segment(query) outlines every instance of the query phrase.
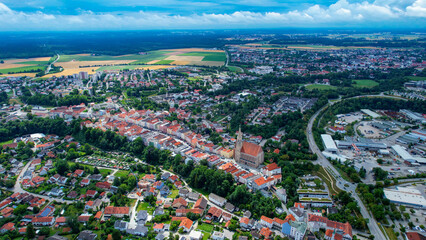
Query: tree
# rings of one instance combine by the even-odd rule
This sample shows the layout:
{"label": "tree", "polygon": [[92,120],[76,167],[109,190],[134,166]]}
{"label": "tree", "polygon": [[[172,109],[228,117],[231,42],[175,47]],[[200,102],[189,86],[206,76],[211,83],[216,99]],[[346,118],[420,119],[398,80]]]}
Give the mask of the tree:
{"label": "tree", "polygon": [[114,230],[112,233],[112,239],[115,240],[121,240],[121,234],[119,230],[115,229]]}
{"label": "tree", "polygon": [[69,170],[69,165],[67,161],[63,160],[58,160],[56,164],[56,170],[58,174],[63,175]]}
{"label": "tree", "polygon": [[29,239],[33,239],[35,236],[35,230],[33,225],[32,224],[31,222],[27,227],[26,232],[26,237]]}
{"label": "tree", "polygon": [[41,229],[39,233],[41,235],[48,236],[50,233],[50,228],[48,227],[45,227],[41,228]]}
{"label": "tree", "polygon": [[69,216],[71,217],[67,218],[67,225],[71,228],[73,233],[78,233],[80,230],[80,223],[77,218],[78,217],[73,216]]}
{"label": "tree", "polygon": [[94,174],[100,174],[100,172],[98,168],[96,167],[95,166],[93,173]]}

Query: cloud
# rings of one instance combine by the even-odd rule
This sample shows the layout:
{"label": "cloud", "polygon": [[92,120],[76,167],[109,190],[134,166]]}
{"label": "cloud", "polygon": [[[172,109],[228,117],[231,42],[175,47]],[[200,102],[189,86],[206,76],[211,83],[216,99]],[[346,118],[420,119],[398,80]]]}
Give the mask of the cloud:
{"label": "cloud", "polygon": [[417,17],[421,17],[425,18],[426,16],[426,0],[417,0],[411,5],[406,7],[406,12],[407,16]]}
{"label": "cloud", "polygon": [[77,13],[72,15],[60,14],[48,14],[41,11],[32,12],[14,11],[4,4],[0,2],[0,30],[122,30],[165,29],[200,29],[255,28],[298,27],[335,27],[362,26],[371,27],[375,25],[393,27],[397,23],[404,22],[411,27],[423,28],[426,18],[426,0],[408,0],[403,4],[396,0],[377,0],[371,3],[366,1],[352,3],[347,0],[340,0],[328,6],[314,5],[302,10],[293,10],[282,13],[274,11],[265,12],[243,11],[236,11],[232,13],[201,13],[185,15],[162,13],[149,11],[127,12],[95,12],[77,8]]}

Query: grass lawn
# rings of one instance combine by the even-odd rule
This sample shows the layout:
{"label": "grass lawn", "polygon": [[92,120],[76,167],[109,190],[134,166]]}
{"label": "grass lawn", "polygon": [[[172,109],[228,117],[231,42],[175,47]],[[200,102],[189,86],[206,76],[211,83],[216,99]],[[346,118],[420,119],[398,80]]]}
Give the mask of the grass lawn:
{"label": "grass lawn", "polygon": [[240,67],[232,66],[228,66],[228,69],[233,72],[240,73],[242,72],[242,69]]}
{"label": "grass lawn", "polygon": [[110,175],[108,174],[112,172],[112,170],[108,169],[99,169],[100,174],[103,175]]}
{"label": "grass lawn", "polygon": [[179,54],[179,56],[203,56],[205,57],[201,60],[204,61],[222,61],[222,62],[226,61],[226,56],[224,52],[189,52],[187,53]]}
{"label": "grass lawn", "polygon": [[200,226],[199,224],[197,229],[199,229],[205,232],[211,233],[213,230],[214,226],[209,224],[203,223]]}
{"label": "grass lawn", "polygon": [[366,79],[364,80],[354,80],[355,84],[352,84],[352,86],[359,88],[372,88],[380,84],[375,81]]}
{"label": "grass lawn", "polygon": [[178,194],[179,196],[179,190],[176,189],[171,191],[172,192],[170,196],[168,197],[172,198],[176,198],[177,196]]}
{"label": "grass lawn", "polygon": [[337,187],[335,180],[331,175],[332,174],[327,174],[326,170],[322,167],[321,167],[317,173],[317,174],[327,185],[329,190],[332,195],[338,194],[341,190]]}
{"label": "grass lawn", "polygon": [[4,69],[0,69],[0,73],[4,74],[13,73],[30,72],[39,72],[45,69],[47,67],[33,66],[24,66],[26,67],[10,68]]}
{"label": "grass lawn", "polygon": [[315,89],[322,90],[333,90],[337,88],[334,86],[329,85],[315,84],[310,84],[312,85],[308,85],[307,84],[306,89],[311,90]]}
{"label": "grass lawn", "polygon": [[390,240],[396,240],[398,239],[396,235],[395,234],[394,230],[390,227],[383,227],[386,233]]}
{"label": "grass lawn", "polygon": [[211,235],[210,233],[204,233],[203,236],[203,238],[201,239],[205,240],[209,239]]}
{"label": "grass lawn", "polygon": [[152,215],[155,209],[155,208],[149,205],[149,203],[145,202],[139,202],[139,203],[137,207],[137,212],[141,210],[145,210],[150,214]]}
{"label": "grass lawn", "polygon": [[426,77],[413,76],[409,76],[408,78],[413,81],[425,81],[426,79]]}
{"label": "grass lawn", "polygon": [[0,143],[0,146],[2,146],[6,144],[10,144],[13,143],[13,139],[6,141]]}
{"label": "grass lawn", "polygon": [[128,176],[130,172],[129,171],[119,170],[121,171],[117,171],[114,175],[114,176],[119,177],[124,177]]}

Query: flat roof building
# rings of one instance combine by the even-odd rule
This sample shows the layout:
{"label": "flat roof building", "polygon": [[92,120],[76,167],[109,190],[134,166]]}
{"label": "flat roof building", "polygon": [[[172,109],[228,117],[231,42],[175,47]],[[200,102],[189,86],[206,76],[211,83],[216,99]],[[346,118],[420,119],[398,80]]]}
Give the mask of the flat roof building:
{"label": "flat roof building", "polygon": [[372,118],[376,118],[380,117],[380,115],[368,109],[361,109],[361,113],[362,111],[363,113],[368,115],[372,117]]}
{"label": "flat roof building", "polygon": [[426,200],[425,198],[418,189],[410,187],[397,187],[393,189],[384,189],[384,193],[386,198],[390,200],[390,202],[398,204],[407,205],[414,207],[421,208],[425,208],[426,206]]}
{"label": "flat roof building", "polygon": [[426,164],[426,159],[422,157],[417,157],[413,156],[403,147],[399,145],[393,145],[392,148],[394,152],[398,155],[405,161],[407,161],[411,163],[415,163]]}
{"label": "flat roof building", "polygon": [[332,135],[326,134],[321,134],[321,136],[324,146],[324,150],[328,152],[335,153],[335,155],[338,151],[337,147],[334,141],[331,136]]}

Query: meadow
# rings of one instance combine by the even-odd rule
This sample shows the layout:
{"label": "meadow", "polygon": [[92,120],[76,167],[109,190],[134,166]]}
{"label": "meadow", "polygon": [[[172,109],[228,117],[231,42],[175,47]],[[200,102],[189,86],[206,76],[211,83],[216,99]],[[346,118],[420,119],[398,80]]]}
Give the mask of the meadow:
{"label": "meadow", "polygon": [[365,80],[354,80],[355,84],[353,84],[351,85],[357,88],[372,88],[379,85],[379,83],[375,81],[367,79],[363,79]]}

